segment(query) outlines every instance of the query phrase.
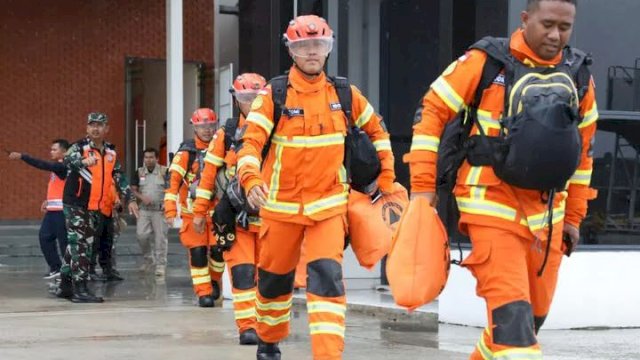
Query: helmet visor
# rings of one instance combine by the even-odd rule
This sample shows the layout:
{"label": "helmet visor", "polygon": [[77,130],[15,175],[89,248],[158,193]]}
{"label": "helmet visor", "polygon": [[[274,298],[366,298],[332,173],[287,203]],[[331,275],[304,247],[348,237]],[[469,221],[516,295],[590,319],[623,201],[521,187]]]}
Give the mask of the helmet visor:
{"label": "helmet visor", "polygon": [[246,91],[235,91],[233,94],[237,101],[241,103],[249,104],[253,102],[257,96],[258,92],[249,90],[251,91],[244,90]]}
{"label": "helmet visor", "polygon": [[288,43],[288,46],[292,54],[297,57],[324,56],[328,56],[332,49],[333,43],[333,38],[329,37],[319,38],[305,39],[293,41]]}
{"label": "helmet visor", "polygon": [[206,123],[201,123],[193,124],[193,125],[196,130],[201,130],[199,129],[206,130],[216,130],[217,128],[217,122],[208,122]]}

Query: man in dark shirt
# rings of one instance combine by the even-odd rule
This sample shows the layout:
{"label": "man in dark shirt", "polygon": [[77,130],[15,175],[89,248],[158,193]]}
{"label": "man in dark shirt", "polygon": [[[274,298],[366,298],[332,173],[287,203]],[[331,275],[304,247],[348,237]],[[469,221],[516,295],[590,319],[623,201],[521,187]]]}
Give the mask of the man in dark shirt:
{"label": "man in dark shirt", "polygon": [[[63,254],[67,245],[67,237],[64,216],[62,210],[62,194],[67,173],[67,169],[62,162],[65,153],[69,146],[68,141],[63,139],[57,139],[52,142],[50,151],[51,161],[42,160],[32,157],[26,153],[12,152],[8,155],[10,160],[21,160],[30,165],[38,169],[50,171],[50,176],[47,193],[47,198],[43,203],[41,208],[45,215],[42,222],[39,234],[39,238],[41,250],[49,267],[49,271],[45,274],[44,279],[50,279],[59,276],[61,266],[61,262],[60,254]],[[56,240],[60,251],[59,255],[56,245]]]}

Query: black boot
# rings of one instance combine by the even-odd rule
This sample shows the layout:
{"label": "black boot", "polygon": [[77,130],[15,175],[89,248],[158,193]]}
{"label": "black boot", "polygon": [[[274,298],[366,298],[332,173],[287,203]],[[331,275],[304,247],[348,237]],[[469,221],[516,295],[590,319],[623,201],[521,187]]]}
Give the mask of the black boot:
{"label": "black boot", "polygon": [[199,296],[198,305],[201,307],[213,307],[215,306],[213,297],[210,295]]}
{"label": "black boot", "polygon": [[98,275],[96,271],[95,266],[91,265],[88,272],[88,280],[91,281],[100,281],[102,280],[100,276]]}
{"label": "black boot", "polygon": [[281,353],[277,343],[266,343],[259,339],[257,350],[257,360],[281,360]]}
{"label": "black boot", "polygon": [[211,295],[214,300],[214,301],[219,299],[221,295],[220,286],[218,282],[214,280],[212,282],[212,290],[213,288],[212,295]]}
{"label": "black boot", "polygon": [[67,299],[71,299],[73,295],[73,288],[71,276],[67,275],[61,274],[60,281],[57,288],[54,293],[56,297]]}
{"label": "black boot", "polygon": [[101,303],[104,301],[103,298],[95,296],[94,294],[90,292],[87,286],[87,280],[82,280],[78,281],[73,281],[73,295],[71,301],[75,303]]}
{"label": "black boot", "polygon": [[254,345],[258,344],[258,338],[255,329],[248,329],[241,333],[239,337],[239,341],[240,345]]}
{"label": "black boot", "polygon": [[110,267],[106,267],[108,268],[103,269],[103,275],[104,281],[121,281],[125,279],[119,274],[117,270]]}

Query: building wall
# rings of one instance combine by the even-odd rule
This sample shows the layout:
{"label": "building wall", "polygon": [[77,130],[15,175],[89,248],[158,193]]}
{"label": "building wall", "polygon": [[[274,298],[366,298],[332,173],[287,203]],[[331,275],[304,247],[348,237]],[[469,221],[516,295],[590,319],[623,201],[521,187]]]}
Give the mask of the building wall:
{"label": "building wall", "polygon": [[[2,128],[0,147],[29,153],[39,157],[47,157],[49,144],[52,139],[60,137],[76,140],[84,136],[87,112],[102,111],[109,115],[111,124],[109,139],[120,149],[124,149],[125,89],[125,56],[165,59],[166,45],[165,1],[159,0],[62,0],[46,2],[35,0],[5,0],[0,10],[0,79],[0,124]],[[40,217],[39,206],[45,195],[47,175],[31,168],[22,163],[10,162],[3,156],[0,165],[9,176],[0,176],[0,220],[33,219]],[[213,4],[211,0],[184,0],[184,60],[206,62],[208,69],[213,67]],[[209,76],[205,104],[210,104],[213,97],[211,82]]]}
{"label": "building wall", "polygon": [[[640,1],[634,0],[617,0],[613,2],[609,0],[578,0],[575,26],[571,44],[593,55],[594,62],[591,68],[597,87],[597,96],[599,100],[600,108],[604,109],[606,102],[607,70],[611,65],[633,66],[636,59],[640,57],[640,39],[637,35],[640,31],[640,23],[636,21],[640,10]],[[510,29],[515,30],[520,24],[520,13],[526,5],[526,0],[510,0],[509,9]]]}

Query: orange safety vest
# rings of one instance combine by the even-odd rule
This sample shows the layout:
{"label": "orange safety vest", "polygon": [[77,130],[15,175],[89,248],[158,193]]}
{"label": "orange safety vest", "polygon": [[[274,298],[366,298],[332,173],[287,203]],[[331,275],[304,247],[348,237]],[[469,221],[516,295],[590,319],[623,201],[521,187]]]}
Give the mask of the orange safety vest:
{"label": "orange safety vest", "polygon": [[51,172],[47,190],[47,196],[46,211],[59,211],[63,210],[63,193],[65,184],[65,180],[58,177],[55,173]]}
{"label": "orange safety vest", "polygon": [[[116,155],[115,151],[109,148],[105,148],[104,156],[94,149],[92,149],[87,144],[83,149],[83,157],[93,156],[98,160],[95,165],[88,167],[92,177],[91,190],[89,195],[88,210],[99,210],[105,215],[110,216],[113,205],[113,200],[111,194],[113,183],[113,178],[112,174],[116,163]],[[80,181],[84,179],[81,176]]]}

